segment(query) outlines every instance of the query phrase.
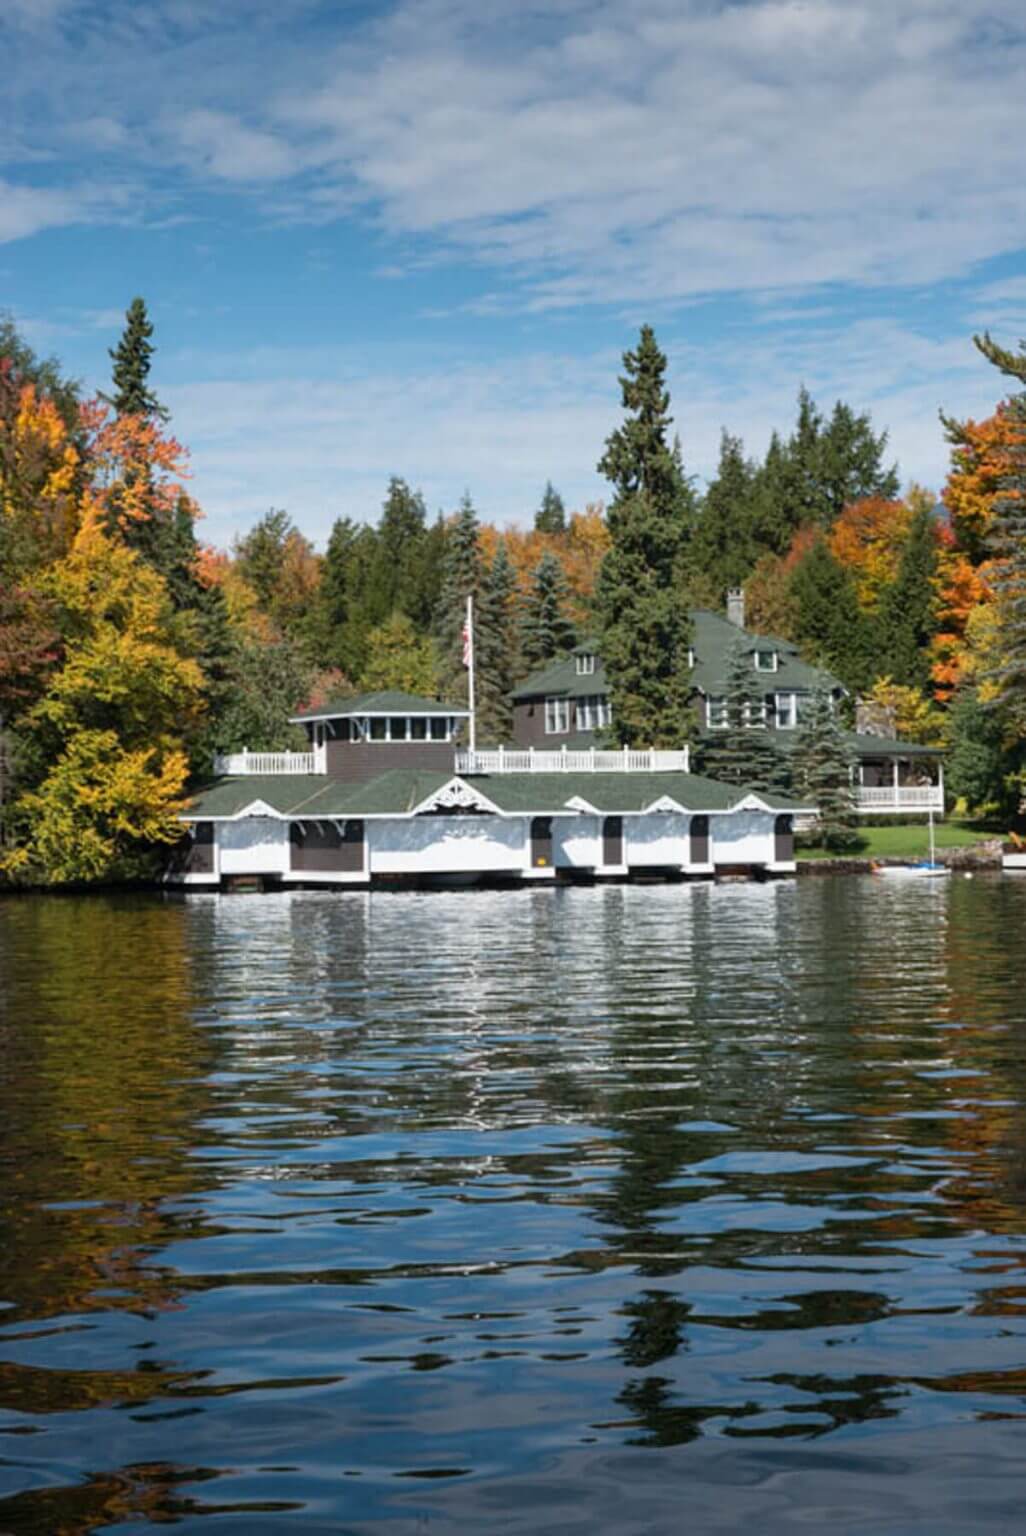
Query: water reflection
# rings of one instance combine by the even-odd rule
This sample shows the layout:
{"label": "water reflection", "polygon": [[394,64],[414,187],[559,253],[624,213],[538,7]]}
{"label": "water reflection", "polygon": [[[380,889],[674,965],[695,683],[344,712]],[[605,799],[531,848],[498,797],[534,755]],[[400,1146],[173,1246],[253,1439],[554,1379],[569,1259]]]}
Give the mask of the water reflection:
{"label": "water reflection", "polygon": [[590,1531],[627,1530],[621,1498],[641,1478],[630,1518],[677,1530],[684,1464],[698,1511],[703,1478],[716,1483],[724,1531],[751,1517],[782,1529],[853,1469],[877,1521],[895,1506],[888,1437],[901,1428],[903,1487],[933,1532],[956,1531],[946,1434],[991,1461],[993,1505],[1004,1519],[1004,1425],[1026,1413],[1023,1004],[1013,935],[1024,932],[1026,882],[979,880],[917,890],[830,879],[781,884],[482,893],[11,901],[0,907],[3,1249],[0,1255],[0,1530],[82,1532],[168,1521],[241,1530],[485,1528],[501,1507],[516,1530],[566,1529],[565,1502]]}

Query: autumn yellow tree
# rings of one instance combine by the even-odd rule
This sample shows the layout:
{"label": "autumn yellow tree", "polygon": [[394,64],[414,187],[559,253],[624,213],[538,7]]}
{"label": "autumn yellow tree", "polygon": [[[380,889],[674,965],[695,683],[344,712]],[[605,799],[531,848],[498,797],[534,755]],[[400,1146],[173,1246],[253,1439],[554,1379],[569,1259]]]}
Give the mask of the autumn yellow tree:
{"label": "autumn yellow tree", "polygon": [[2,866],[14,877],[51,883],[123,877],[143,873],[152,866],[152,845],[173,842],[181,832],[176,820],[188,772],[185,736],[202,711],[203,675],[198,665],[182,651],[164,580],[118,537],[106,532],[94,510],[87,513],[68,556],[45,572],[41,583],[57,614],[64,644],[63,661],[22,723],[30,762],[29,781],[14,804],[11,820],[13,841]]}

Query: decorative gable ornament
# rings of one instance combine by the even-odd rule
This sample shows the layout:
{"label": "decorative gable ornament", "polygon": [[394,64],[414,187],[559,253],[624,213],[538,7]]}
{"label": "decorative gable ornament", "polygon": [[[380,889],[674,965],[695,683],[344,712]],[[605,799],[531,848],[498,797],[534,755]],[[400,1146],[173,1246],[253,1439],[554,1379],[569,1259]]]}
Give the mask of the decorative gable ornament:
{"label": "decorative gable ornament", "polygon": [[414,808],[412,814],[418,815],[449,811],[476,811],[494,814],[502,814],[497,806],[464,780],[458,777],[454,777],[433,794]]}
{"label": "decorative gable ornament", "polygon": [[751,792],[730,808],[734,810],[771,812],[773,808],[767,804],[765,800],[755,793]]}
{"label": "decorative gable ornament", "polygon": [[644,808],[646,813],[658,812],[688,814],[687,808],[668,795],[663,795]]}
{"label": "decorative gable ornament", "polygon": [[285,819],[279,812],[262,800],[257,799],[235,813],[231,820],[241,820],[252,817],[264,817],[279,820]]}
{"label": "decorative gable ornament", "polygon": [[586,814],[592,814],[596,815],[600,814],[597,808],[581,796],[575,795],[566,801],[564,808],[573,811]]}

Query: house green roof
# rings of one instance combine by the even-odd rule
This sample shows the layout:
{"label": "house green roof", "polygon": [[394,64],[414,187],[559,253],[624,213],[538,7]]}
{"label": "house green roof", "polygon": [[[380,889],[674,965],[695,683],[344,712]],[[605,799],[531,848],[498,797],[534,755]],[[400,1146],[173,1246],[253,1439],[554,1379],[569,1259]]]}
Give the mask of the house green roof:
{"label": "house green roof", "polygon": [[692,610],[694,666],[691,673],[693,684],[707,696],[722,694],[726,681],[730,651],[740,639],[747,652],[772,651],[778,656],[776,671],[756,671],[753,660],[753,675],[758,689],[765,693],[795,691],[806,692],[822,688],[832,691],[841,689],[842,685],[828,672],[803,661],[794,642],[741,629],[710,609]]}
{"label": "house green roof", "polygon": [[[183,817],[186,821],[237,816],[255,801],[261,801],[282,816],[304,819],[353,818],[408,815],[457,776],[504,814],[556,814],[566,811],[570,801],[580,802],[602,814],[641,813],[667,797],[690,812],[728,811],[750,792],[689,773],[546,773],[458,775],[443,771],[396,769],[355,785],[304,776],[269,778],[236,778],[221,780],[195,795]],[[770,809],[784,812],[803,808],[791,799],[759,792],[759,796]]]}
{"label": "house green roof", "polygon": [[[722,694],[725,684],[730,650],[740,638],[747,651],[774,651],[777,657],[776,671],[756,671],[753,664],[753,678],[763,692],[789,691],[808,692],[820,688],[839,691],[842,686],[829,672],[812,666],[802,660],[798,648],[793,642],[739,628],[717,613],[706,609],[692,610],[694,666],[691,673],[692,685],[707,696]],[[585,641],[567,657],[559,659],[525,679],[512,693],[513,701],[518,702],[541,696],[581,697],[608,692],[608,684],[600,657],[592,674],[577,674],[576,655],[597,652],[597,642]]]}
{"label": "house green roof", "polygon": [[291,717],[292,722],[321,719],[369,715],[409,715],[416,714],[458,716],[466,716],[470,713],[466,707],[423,697],[396,690],[384,690],[338,701],[330,701],[318,707],[302,711]]}

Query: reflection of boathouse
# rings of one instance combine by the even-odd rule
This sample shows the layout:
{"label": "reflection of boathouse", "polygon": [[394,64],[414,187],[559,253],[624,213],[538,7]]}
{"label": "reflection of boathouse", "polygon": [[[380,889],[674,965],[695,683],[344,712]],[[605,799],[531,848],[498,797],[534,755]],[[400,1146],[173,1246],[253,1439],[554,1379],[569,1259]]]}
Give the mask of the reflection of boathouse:
{"label": "reflection of boathouse", "polygon": [[185,817],[190,835],[167,878],[190,887],[215,887],[243,876],[275,884],[328,885],[487,879],[515,881],[623,877],[642,873],[702,877],[726,872],[791,873],[794,869],[792,815],[808,809],[771,795],[732,788],[688,772],[688,752],[533,750],[464,751],[454,744],[468,711],[404,694],[384,693],[359,698],[299,716],[310,740],[307,753],[238,754],[221,761],[222,777],[194,798]]}

